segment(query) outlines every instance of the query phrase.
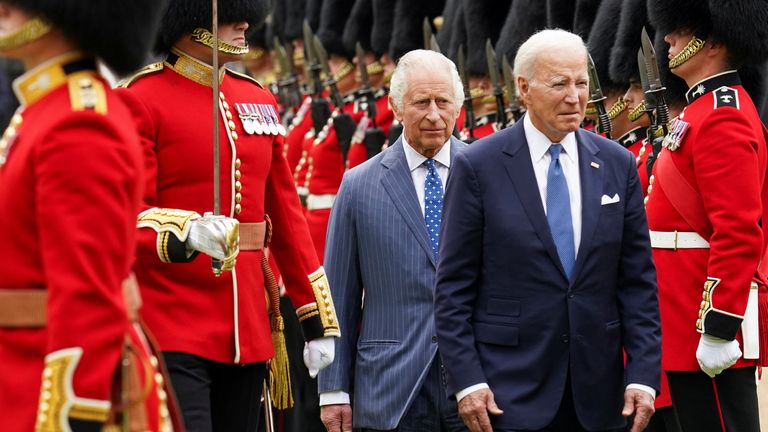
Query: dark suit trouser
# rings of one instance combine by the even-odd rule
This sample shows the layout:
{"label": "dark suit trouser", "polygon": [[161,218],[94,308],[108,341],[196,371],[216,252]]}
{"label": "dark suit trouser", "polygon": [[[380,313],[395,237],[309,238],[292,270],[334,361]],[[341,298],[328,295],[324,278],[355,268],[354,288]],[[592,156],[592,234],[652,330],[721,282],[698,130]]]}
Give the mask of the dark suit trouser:
{"label": "dark suit trouser", "polygon": [[252,432],[256,430],[260,414],[263,383],[266,373],[265,363],[250,364],[243,366],[226,364],[212,361],[190,354],[175,352],[163,352],[170,378],[181,409],[187,432]]}
{"label": "dark suit trouser", "polygon": [[760,432],[757,395],[754,366],[746,368],[728,369],[712,379],[701,371],[691,372],[667,372],[673,404],[677,412],[683,432]]}
{"label": "dark suit trouser", "polygon": [[[666,407],[657,409],[650,421],[648,426],[645,430],[645,432],[681,432],[681,428],[677,417],[677,413],[671,405]],[[627,431],[631,430],[632,424],[630,420],[627,427]]]}
{"label": "dark suit trouser", "polygon": [[[455,398],[448,398],[446,394],[446,385],[443,367],[438,355],[433,362],[421,388],[411,405],[401,419],[397,428],[392,431],[399,432],[464,432],[468,431],[458,414]],[[372,429],[356,429],[356,432],[385,432]]]}

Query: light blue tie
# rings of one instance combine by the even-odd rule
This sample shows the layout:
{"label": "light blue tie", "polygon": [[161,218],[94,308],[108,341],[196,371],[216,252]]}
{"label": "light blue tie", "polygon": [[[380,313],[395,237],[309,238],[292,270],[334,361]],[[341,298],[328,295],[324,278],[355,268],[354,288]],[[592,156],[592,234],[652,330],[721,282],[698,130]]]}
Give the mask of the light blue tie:
{"label": "light blue tie", "polygon": [[439,234],[441,221],[441,215],[443,199],[443,187],[442,182],[437,172],[434,159],[427,159],[425,162],[428,172],[425,180],[425,221],[428,235],[430,239],[433,253],[436,263],[438,259]]}
{"label": "light blue tie", "polygon": [[568,187],[559,158],[562,148],[561,144],[552,144],[549,149],[551,160],[547,177],[547,219],[556,248],[562,265],[570,280],[575,260],[575,253],[572,222]]}

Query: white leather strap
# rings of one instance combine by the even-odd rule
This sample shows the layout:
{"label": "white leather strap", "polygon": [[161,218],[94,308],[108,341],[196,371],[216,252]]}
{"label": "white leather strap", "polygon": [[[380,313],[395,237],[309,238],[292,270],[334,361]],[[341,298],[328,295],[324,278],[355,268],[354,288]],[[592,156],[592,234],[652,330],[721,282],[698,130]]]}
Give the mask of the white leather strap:
{"label": "white leather strap", "polygon": [[314,210],[328,209],[332,208],[334,202],[337,194],[323,194],[319,195],[313,194],[309,194],[307,197],[307,210],[311,211]]}
{"label": "white leather strap", "polygon": [[710,247],[709,242],[695,232],[686,232],[674,231],[670,232],[650,231],[651,244],[653,248],[664,249],[706,249]]}

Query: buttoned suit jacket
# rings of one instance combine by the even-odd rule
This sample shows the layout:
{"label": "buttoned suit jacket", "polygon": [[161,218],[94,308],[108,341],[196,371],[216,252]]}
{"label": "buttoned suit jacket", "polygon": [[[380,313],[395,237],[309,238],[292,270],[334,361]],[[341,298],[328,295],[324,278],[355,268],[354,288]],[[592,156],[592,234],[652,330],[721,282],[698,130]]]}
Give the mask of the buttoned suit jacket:
{"label": "buttoned suit jacket", "polygon": [[[419,391],[437,351],[434,327],[433,297],[436,267],[424,219],[404,151],[402,139],[398,139],[390,148],[345,174],[331,214],[325,257],[325,265],[343,336],[337,340],[334,363],[319,373],[318,384],[320,392],[343,390],[351,395],[353,409],[353,426],[385,430],[395,428]],[[452,160],[466,145],[452,137],[450,141]]]}
{"label": "buttoned suit jacket", "polygon": [[[654,266],[652,262],[648,230],[634,156],[616,143],[580,129],[576,133],[582,201],[581,239],[571,280],[564,273],[548,224],[533,168],[522,120],[513,126],[476,142],[455,158],[446,190],[436,290],[436,328],[447,377],[449,394],[483,382],[488,383],[504,415],[492,418],[495,430],[541,429],[547,426],[557,413],[569,373],[576,411],[583,426],[589,430],[620,428],[625,422],[621,414],[625,385],[634,382],[658,389],[660,376],[660,325]],[[622,350],[627,352],[625,368]]]}

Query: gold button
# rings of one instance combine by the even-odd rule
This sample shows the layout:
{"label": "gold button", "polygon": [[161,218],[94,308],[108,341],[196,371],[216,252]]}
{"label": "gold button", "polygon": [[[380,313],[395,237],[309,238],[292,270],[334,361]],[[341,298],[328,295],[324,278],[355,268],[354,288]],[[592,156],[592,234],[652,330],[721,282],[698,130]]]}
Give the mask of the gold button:
{"label": "gold button", "polygon": [[655,176],[653,175],[651,175],[649,179],[649,184],[653,184],[655,180]]}
{"label": "gold button", "polygon": [[162,386],[164,382],[164,378],[161,373],[156,373],[154,378],[157,385]]}
{"label": "gold button", "polygon": [[240,193],[236,193],[235,198],[235,202],[239,204],[242,200],[242,194]]}
{"label": "gold button", "polygon": [[647,192],[650,193],[651,193],[652,189],[652,185],[649,184],[648,189],[647,187]]}
{"label": "gold button", "polygon": [[239,192],[242,190],[242,183],[240,181],[236,181],[235,185],[235,189],[238,193]]}
{"label": "gold button", "polygon": [[228,120],[232,120],[233,118],[233,117],[230,111],[227,111],[226,113],[226,117]]}
{"label": "gold button", "polygon": [[225,99],[225,97],[224,93],[220,91],[219,95],[221,100]]}
{"label": "gold button", "polygon": [[238,169],[241,167],[241,161],[238,157],[235,161],[235,168]]}
{"label": "gold button", "polygon": [[[231,120],[229,120],[228,123],[229,128],[234,131],[236,128],[236,127],[235,123]],[[231,117],[231,113],[229,113],[230,115]]]}
{"label": "gold button", "polygon": [[238,139],[238,135],[237,132],[233,131],[232,134],[232,138],[233,140],[237,140]]}
{"label": "gold button", "polygon": [[23,117],[19,114],[15,114],[12,118],[10,124],[14,126],[18,126],[22,123],[23,119]]}
{"label": "gold button", "polygon": [[696,322],[696,327],[700,329],[702,326],[702,320],[700,319],[699,318]]}
{"label": "gold button", "polygon": [[240,180],[242,175],[240,170],[238,168],[235,172],[235,180]]}
{"label": "gold button", "polygon": [[647,195],[644,199],[644,204],[647,204],[648,200],[649,202],[649,198]]}
{"label": "gold button", "polygon": [[151,356],[150,359],[150,364],[154,367],[156,368],[158,365],[158,360],[155,356]]}
{"label": "gold button", "polygon": [[16,130],[14,126],[12,125],[8,127],[3,134],[3,138],[8,138],[15,135],[16,134]]}
{"label": "gold button", "polygon": [[242,206],[240,204],[236,204],[235,209],[235,214],[240,214],[242,211]]}
{"label": "gold button", "polygon": [[704,300],[709,300],[709,292],[707,291],[703,291],[702,296]]}

